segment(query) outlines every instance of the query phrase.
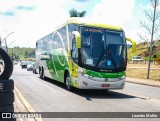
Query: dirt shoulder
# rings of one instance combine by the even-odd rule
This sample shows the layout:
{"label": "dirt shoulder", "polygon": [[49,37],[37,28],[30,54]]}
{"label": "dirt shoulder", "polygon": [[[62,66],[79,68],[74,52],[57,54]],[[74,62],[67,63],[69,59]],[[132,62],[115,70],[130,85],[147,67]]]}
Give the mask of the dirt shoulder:
{"label": "dirt shoulder", "polygon": [[[148,70],[148,64],[129,64],[127,65],[127,69],[126,71],[127,77],[134,78],[142,79],[147,80]],[[151,64],[150,72],[149,77],[151,78],[149,78],[150,80],[159,81],[160,83],[160,65],[156,64]]]}

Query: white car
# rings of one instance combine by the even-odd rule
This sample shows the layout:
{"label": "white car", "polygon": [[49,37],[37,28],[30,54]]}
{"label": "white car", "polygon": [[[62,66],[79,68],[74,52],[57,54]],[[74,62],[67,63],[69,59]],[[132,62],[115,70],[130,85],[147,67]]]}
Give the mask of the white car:
{"label": "white car", "polygon": [[27,71],[33,70],[33,67],[34,63],[29,63],[27,66]]}
{"label": "white car", "polygon": [[132,61],[142,61],[143,60],[141,56],[134,56],[132,59]]}

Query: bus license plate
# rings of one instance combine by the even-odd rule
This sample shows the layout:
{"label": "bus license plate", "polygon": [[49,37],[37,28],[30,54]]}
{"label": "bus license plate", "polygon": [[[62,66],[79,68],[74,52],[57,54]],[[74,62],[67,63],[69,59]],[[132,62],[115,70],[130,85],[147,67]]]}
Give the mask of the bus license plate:
{"label": "bus license plate", "polygon": [[102,84],[101,87],[110,87],[110,84]]}

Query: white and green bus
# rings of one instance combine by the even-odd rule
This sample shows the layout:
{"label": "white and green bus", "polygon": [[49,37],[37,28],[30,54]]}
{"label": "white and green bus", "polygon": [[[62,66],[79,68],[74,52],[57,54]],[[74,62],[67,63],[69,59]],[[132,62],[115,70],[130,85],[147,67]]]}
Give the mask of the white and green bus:
{"label": "white and green bus", "polygon": [[82,18],[70,18],[67,22],[60,26],[51,33],[38,40],[36,43],[36,69],[42,79],[47,77],[65,84],[67,89],[71,91],[72,87],[82,89],[123,89],[125,85],[125,80],[126,76],[125,72],[127,64],[127,48],[126,39],[132,43],[132,50],[134,51],[136,47],[135,42],[130,39],[125,37],[125,34],[122,28],[118,27],[110,26],[105,24],[92,22],[86,20]]}

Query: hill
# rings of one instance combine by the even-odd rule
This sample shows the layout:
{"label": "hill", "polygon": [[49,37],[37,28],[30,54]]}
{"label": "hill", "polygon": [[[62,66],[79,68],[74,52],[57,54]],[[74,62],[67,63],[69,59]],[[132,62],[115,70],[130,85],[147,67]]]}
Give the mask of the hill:
{"label": "hill", "polygon": [[[142,59],[148,60],[149,55],[148,50],[149,50],[149,46],[147,42],[145,42],[137,44],[136,50],[135,53],[132,53],[131,47],[129,50],[128,48],[128,60],[130,60],[134,57],[132,56],[141,56],[144,58]],[[157,41],[155,45],[154,44],[152,54],[152,58],[153,60],[153,56],[156,55],[156,56],[160,55],[160,40],[158,41]]]}

